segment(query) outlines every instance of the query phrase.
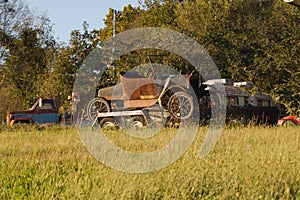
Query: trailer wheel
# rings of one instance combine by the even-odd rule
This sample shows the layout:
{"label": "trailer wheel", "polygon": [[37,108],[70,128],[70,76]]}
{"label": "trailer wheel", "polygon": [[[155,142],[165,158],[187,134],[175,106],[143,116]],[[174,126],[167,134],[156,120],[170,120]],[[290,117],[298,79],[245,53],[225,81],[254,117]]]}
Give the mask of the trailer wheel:
{"label": "trailer wheel", "polygon": [[135,116],[131,117],[131,123],[134,128],[144,128],[142,127],[146,126],[146,124],[144,118],[140,116]]}
{"label": "trailer wheel", "polygon": [[98,97],[93,99],[89,102],[89,103],[87,107],[87,114],[89,119],[93,122],[97,116],[98,113],[109,112],[110,112],[110,107],[107,101],[103,98]]}
{"label": "trailer wheel", "polygon": [[193,114],[194,110],[194,105],[192,97],[187,94],[186,92],[180,91],[175,93],[170,97],[170,98],[168,102],[168,111],[170,112],[171,116],[178,120],[183,120],[191,118]]}
{"label": "trailer wheel", "polygon": [[114,119],[109,117],[110,118],[103,118],[102,121],[101,119],[99,124],[100,128],[101,128],[105,130],[112,130],[116,129],[116,124]]}

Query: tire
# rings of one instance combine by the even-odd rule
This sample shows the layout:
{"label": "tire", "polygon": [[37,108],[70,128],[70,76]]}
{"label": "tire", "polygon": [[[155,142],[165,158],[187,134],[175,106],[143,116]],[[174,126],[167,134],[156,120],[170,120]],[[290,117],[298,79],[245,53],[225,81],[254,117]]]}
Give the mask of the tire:
{"label": "tire", "polygon": [[98,113],[105,112],[110,112],[110,106],[108,102],[103,98],[98,97],[93,99],[89,102],[89,103],[87,107],[87,114],[89,119],[93,122],[94,122],[95,118],[96,118]]}
{"label": "tire", "polygon": [[146,126],[146,124],[144,118],[141,116],[135,116],[131,117],[131,123],[132,127],[137,128],[142,128]]}
{"label": "tire", "polygon": [[100,120],[99,124],[100,128],[104,129],[105,130],[115,130],[116,128],[116,124],[114,119],[112,118],[102,118],[104,119]]}
{"label": "tire", "polygon": [[170,112],[171,116],[178,120],[185,120],[191,118],[195,109],[195,105],[192,97],[187,94],[186,92],[180,91],[175,93],[169,98],[168,105],[167,107],[169,112]]}

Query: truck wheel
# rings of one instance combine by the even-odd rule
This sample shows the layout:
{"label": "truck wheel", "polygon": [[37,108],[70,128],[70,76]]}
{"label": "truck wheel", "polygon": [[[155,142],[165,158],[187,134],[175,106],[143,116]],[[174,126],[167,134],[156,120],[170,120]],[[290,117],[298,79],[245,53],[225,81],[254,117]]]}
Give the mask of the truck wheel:
{"label": "truck wheel", "polygon": [[107,101],[103,98],[98,97],[93,99],[89,102],[89,103],[87,107],[87,114],[89,119],[93,122],[96,118],[98,113],[106,112],[110,112],[110,107]]}
{"label": "truck wheel", "polygon": [[112,118],[103,118],[100,122],[99,124],[100,128],[104,129],[105,130],[112,130],[116,129],[116,124],[114,119]]}
{"label": "truck wheel", "polygon": [[194,105],[192,97],[187,94],[186,92],[180,91],[175,93],[170,97],[170,98],[168,102],[168,111],[170,112],[171,116],[175,118],[175,119],[182,120],[188,119],[191,117],[192,117],[194,110]]}

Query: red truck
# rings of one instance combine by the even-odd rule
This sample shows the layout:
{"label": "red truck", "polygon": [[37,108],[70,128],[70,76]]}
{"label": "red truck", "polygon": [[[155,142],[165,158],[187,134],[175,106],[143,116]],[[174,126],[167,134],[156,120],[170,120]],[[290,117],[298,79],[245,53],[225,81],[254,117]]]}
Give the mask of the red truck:
{"label": "red truck", "polygon": [[39,124],[52,123],[60,123],[62,118],[66,120],[71,119],[71,115],[66,115],[66,114],[62,117],[60,116],[58,107],[56,99],[52,98],[39,98],[30,109],[22,111],[18,111],[8,112],[7,115],[7,123],[8,125],[12,125],[16,123],[24,123],[31,124],[35,123]]}

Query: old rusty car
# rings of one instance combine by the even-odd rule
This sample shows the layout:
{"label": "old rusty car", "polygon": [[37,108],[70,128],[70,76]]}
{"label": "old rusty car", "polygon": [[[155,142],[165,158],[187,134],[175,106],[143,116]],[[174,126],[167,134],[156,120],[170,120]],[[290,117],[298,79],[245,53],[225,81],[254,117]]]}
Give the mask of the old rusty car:
{"label": "old rusty car", "polygon": [[87,112],[89,119],[95,123],[99,123],[101,127],[120,125],[123,121],[122,119],[127,118],[135,126],[139,127],[153,124],[154,121],[148,113],[158,113],[161,118],[165,119],[164,123],[167,123],[171,121],[178,122],[191,119],[199,113],[197,105],[197,98],[190,84],[190,78],[192,74],[187,75],[173,74],[157,74],[151,77],[146,77],[135,71],[130,71],[126,73],[120,73],[120,83],[116,85],[100,89],[98,92],[98,96],[90,101],[87,107]]}

